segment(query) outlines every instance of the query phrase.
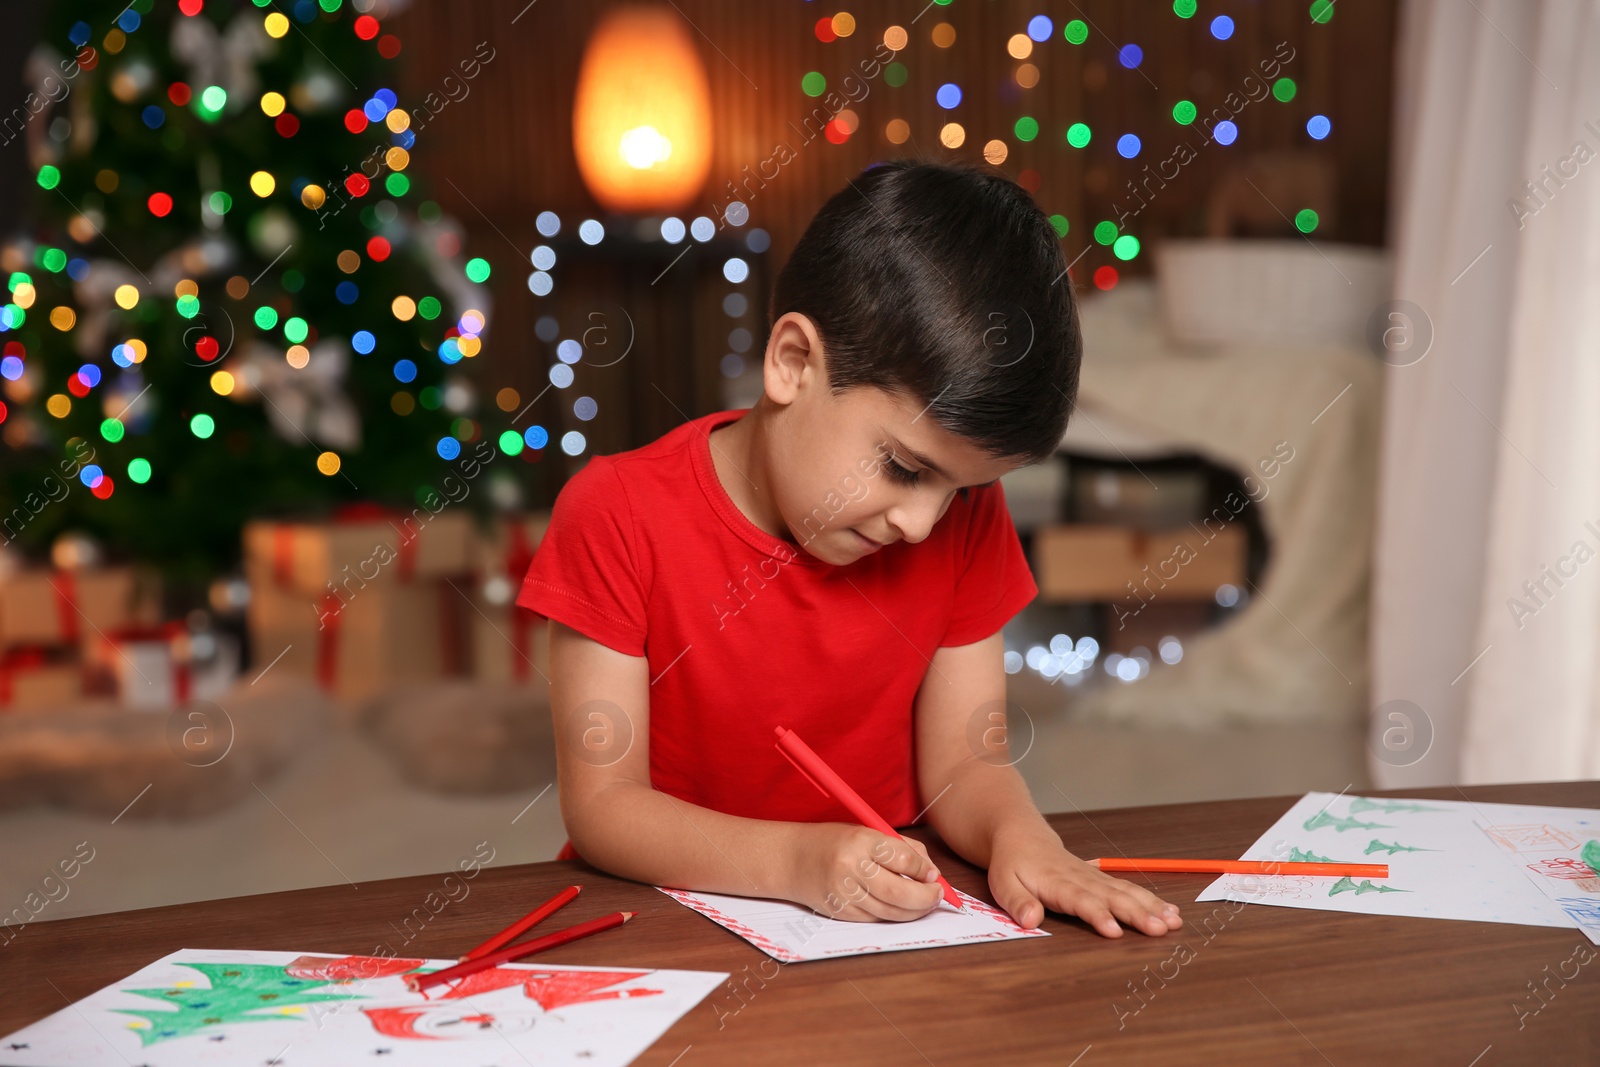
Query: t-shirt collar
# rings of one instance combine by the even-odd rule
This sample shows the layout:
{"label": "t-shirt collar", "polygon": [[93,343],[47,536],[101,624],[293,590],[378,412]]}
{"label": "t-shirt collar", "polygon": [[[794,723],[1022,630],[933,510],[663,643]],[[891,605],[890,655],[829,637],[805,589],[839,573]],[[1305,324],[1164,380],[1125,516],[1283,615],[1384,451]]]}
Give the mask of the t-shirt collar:
{"label": "t-shirt collar", "polygon": [[782,562],[829,568],[833,565],[812,555],[792,543],[772,535],[754,524],[734,503],[718,477],[710,452],[709,436],[712,431],[737,420],[747,414],[750,409],[732,409],[709,414],[693,421],[688,445],[696,477],[711,507],[735,534],[761,552]]}

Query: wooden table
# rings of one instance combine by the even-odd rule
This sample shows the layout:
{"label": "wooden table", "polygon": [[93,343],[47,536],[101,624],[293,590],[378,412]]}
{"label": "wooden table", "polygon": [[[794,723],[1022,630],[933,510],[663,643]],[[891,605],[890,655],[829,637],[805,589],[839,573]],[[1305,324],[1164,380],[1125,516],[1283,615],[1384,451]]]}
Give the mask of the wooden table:
{"label": "wooden table", "polygon": [[[443,879],[430,875],[37,923],[21,931],[1,954],[8,993],[0,999],[0,1034],[10,1033],[182,947],[365,953],[386,942],[405,955],[451,958],[568,884],[580,881],[585,892],[561,914],[564,924],[627,908],[641,913],[626,929],[550,952],[540,962],[728,971],[737,984],[712,993],[636,1062],[641,1065],[784,1064],[960,1064],[1145,1065],[1241,1064],[1568,1065],[1600,1063],[1600,958],[1578,930],[1317,912],[1277,907],[1193,903],[1210,876],[1157,875],[1156,891],[1184,909],[1185,927],[1162,939],[1131,932],[1110,941],[1071,918],[1047,917],[1051,938],[779,965],[747,943],[648,887],[611,878],[579,864],[551,862],[479,872],[467,896],[444,907],[406,944],[397,930]],[[1238,856],[1292,804],[1284,797],[1054,815],[1050,820],[1076,854]],[[1600,781],[1399,791],[1383,795],[1600,807]],[[956,886],[990,900],[983,876],[934,844],[935,860]]]}

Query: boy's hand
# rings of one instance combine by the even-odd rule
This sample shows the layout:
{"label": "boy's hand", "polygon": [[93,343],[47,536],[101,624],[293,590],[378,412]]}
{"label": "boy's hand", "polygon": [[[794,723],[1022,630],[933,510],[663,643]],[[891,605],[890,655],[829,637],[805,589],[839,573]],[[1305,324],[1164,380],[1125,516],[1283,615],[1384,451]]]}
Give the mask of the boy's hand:
{"label": "boy's hand", "polygon": [[937,908],[942,896],[937,871],[920,842],[886,835],[866,827],[829,823],[797,826],[797,843],[793,851],[789,898],[831,918],[858,922],[915,920]]}
{"label": "boy's hand", "polygon": [[1111,939],[1122,936],[1121,922],[1152,936],[1160,936],[1182,925],[1177,908],[1139,886],[1104,873],[1068,852],[1054,833],[1027,831],[1011,837],[996,834],[988,873],[989,885],[997,903],[1023,928],[1037,927],[1043,919],[1045,907],[1081,918],[1102,935]]}

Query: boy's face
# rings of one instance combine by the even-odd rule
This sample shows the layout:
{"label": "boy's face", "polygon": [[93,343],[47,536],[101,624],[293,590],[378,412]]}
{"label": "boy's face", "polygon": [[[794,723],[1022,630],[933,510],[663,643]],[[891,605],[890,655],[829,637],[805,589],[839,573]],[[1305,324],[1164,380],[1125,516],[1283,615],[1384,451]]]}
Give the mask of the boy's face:
{"label": "boy's face", "polygon": [[[857,387],[835,397],[828,388],[820,341],[807,319],[795,315],[806,326],[787,340],[773,339],[780,351],[769,353],[765,374],[768,398],[778,404],[769,441],[773,503],[795,541],[814,557],[836,565],[850,564],[898,540],[916,543],[926,538],[961,488],[989,483],[1025,464],[1021,459],[999,460],[936,424],[921,403],[908,396],[872,387]],[[784,346],[808,343],[812,350],[803,355]]]}

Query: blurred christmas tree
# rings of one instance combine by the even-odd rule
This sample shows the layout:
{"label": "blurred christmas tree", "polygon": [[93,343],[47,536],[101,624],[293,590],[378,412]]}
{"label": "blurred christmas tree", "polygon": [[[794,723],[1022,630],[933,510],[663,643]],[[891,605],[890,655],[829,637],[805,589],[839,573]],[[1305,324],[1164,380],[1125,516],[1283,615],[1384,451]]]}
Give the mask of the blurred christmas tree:
{"label": "blurred christmas tree", "polygon": [[177,0],[78,0],[53,5],[29,71],[44,107],[23,130],[37,183],[32,230],[0,248],[8,301],[0,310],[0,368],[4,538],[37,551],[66,529],[87,531],[121,554],[155,564],[179,582],[198,583],[237,560],[241,524],[252,515],[315,512],[360,499],[411,509],[459,449],[451,418],[470,407],[471,385],[451,367],[479,352],[488,309],[487,261],[460,262],[460,230],[430,202],[417,203],[407,169],[415,136],[408,111],[391,91],[401,42],[379,24],[383,0]]}

